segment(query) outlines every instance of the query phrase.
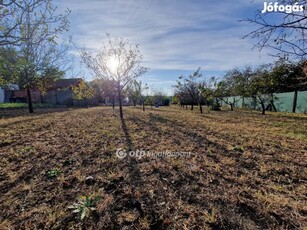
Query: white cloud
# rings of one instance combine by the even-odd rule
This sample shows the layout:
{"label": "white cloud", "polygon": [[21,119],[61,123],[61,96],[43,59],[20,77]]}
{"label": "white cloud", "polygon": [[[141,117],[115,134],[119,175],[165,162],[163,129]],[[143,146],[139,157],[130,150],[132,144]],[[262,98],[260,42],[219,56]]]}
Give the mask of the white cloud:
{"label": "white cloud", "polygon": [[261,63],[272,60],[264,53],[260,55],[258,51],[253,51],[251,41],[240,38],[251,30],[249,26],[238,21],[261,6],[261,0],[249,2],[245,0],[231,1],[200,1],[170,0],[166,1],[158,0],[150,0],[146,1],[136,0],[91,0],[87,1],[75,0],[58,1],[61,7],[70,8],[72,12],[71,19],[71,29],[75,42],[79,46],[85,46],[93,50],[99,49],[105,37],[106,32],[112,35],[127,38],[133,43],[138,43],[144,57],[144,64],[152,70],[194,70],[201,65],[203,70],[214,71],[224,71],[230,68],[251,63]]}

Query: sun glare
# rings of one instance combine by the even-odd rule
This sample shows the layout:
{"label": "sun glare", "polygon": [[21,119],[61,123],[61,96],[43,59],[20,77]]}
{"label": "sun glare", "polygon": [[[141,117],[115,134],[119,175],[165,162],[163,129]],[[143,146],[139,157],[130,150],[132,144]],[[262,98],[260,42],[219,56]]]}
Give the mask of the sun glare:
{"label": "sun glare", "polygon": [[111,72],[111,73],[116,74],[117,74],[119,65],[119,61],[118,58],[117,58],[113,56],[111,56],[108,61],[107,65]]}

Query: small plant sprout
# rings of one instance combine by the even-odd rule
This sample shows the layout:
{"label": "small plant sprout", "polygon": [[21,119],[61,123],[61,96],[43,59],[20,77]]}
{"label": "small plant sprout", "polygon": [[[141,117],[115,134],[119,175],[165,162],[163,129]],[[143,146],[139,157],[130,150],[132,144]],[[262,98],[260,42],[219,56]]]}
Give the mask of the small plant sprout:
{"label": "small plant sprout", "polygon": [[244,150],[243,146],[235,146],[230,149],[233,151],[237,151],[243,153],[244,151]]}
{"label": "small plant sprout", "polygon": [[52,178],[58,177],[61,173],[61,170],[56,168],[57,169],[50,170],[46,172],[47,177]]}
{"label": "small plant sprout", "polygon": [[97,202],[100,198],[99,196],[91,196],[85,195],[87,196],[81,196],[76,203],[75,203],[67,208],[72,209],[73,209],[72,213],[78,213],[81,220],[82,220],[85,218],[86,218],[90,217],[91,213],[96,210],[96,206]]}
{"label": "small plant sprout", "polygon": [[24,153],[28,152],[32,149],[31,146],[26,146],[22,148],[19,150],[19,153]]}
{"label": "small plant sprout", "polygon": [[214,208],[212,208],[211,211],[205,211],[203,215],[205,222],[209,224],[216,224],[217,220],[217,210]]}

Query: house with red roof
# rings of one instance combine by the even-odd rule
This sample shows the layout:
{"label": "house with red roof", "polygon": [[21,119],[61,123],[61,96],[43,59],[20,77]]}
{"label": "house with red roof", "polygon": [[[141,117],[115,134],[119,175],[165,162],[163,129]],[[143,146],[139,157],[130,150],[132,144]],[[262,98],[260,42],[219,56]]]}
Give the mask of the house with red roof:
{"label": "house with red roof", "polygon": [[[71,78],[69,79],[59,79],[50,84],[50,85],[45,92],[41,92],[37,89],[32,89],[31,91],[32,101],[35,103],[45,103],[57,105],[74,105],[74,98],[73,87],[77,86],[84,81],[82,78]],[[27,102],[27,95],[26,90],[8,90],[5,94],[4,102]]]}

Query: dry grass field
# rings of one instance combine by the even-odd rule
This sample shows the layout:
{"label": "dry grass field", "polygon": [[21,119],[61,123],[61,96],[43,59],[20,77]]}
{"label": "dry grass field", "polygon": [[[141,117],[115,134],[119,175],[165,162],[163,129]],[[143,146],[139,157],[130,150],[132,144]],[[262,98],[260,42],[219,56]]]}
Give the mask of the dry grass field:
{"label": "dry grass field", "polygon": [[[263,116],[257,111],[207,111],[203,114],[174,106],[166,108],[150,109],[144,112],[139,108],[124,108],[124,120],[119,120],[118,111],[110,108],[39,110],[31,116],[21,109],[0,111],[0,181],[0,229],[250,229],[307,229],[307,115],[300,115],[273,113]],[[115,154],[118,148],[160,152],[191,152],[191,156],[181,157],[157,157],[150,156],[139,158],[127,157],[120,159]],[[78,200],[77,211],[71,208]],[[81,221],[81,213],[85,215]]]}

